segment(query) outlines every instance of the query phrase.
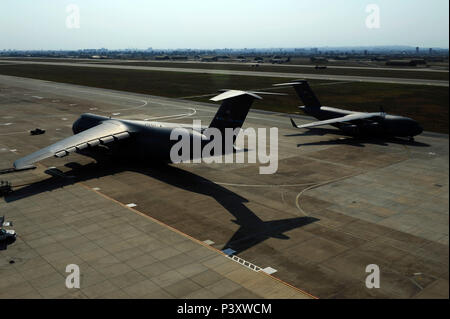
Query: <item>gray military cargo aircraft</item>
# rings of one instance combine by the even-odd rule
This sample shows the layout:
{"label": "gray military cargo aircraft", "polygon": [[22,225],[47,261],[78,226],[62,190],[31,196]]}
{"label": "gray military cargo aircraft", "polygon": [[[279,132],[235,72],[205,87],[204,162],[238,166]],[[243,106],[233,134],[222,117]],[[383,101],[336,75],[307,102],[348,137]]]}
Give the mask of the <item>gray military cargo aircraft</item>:
{"label": "gray military cargo aircraft", "polygon": [[307,81],[303,80],[300,80],[289,83],[277,84],[274,86],[293,86],[297,94],[305,105],[298,107],[307,114],[316,118],[320,121],[302,125],[297,125],[292,118],[291,122],[293,126],[300,129],[309,128],[326,125],[331,125],[337,127],[345,133],[354,136],[376,136],[399,137],[406,137],[413,141],[415,136],[421,134],[423,131],[422,127],[415,120],[406,117],[386,114],[383,110],[373,113],[357,112],[341,109],[326,106],[322,106],[318,99],[310,87]]}
{"label": "gray military cargo aircraft", "polygon": [[[196,128],[191,125],[172,123],[137,120],[130,120],[116,119],[93,114],[84,114],[75,121],[72,128],[74,135],[15,161],[14,170],[22,170],[34,168],[34,163],[53,156],[60,158],[75,152],[88,155],[98,152],[102,149],[143,159],[170,161],[170,152],[172,148],[178,141],[170,138],[173,130],[184,129],[188,131],[192,149],[194,139],[199,139],[202,147],[211,141],[205,134],[207,127]],[[254,92],[249,92],[237,90],[229,90],[211,99],[213,101],[223,101],[209,127],[218,129],[222,134],[222,138],[225,139],[225,129],[230,128],[234,130],[242,127],[254,99],[263,99]],[[226,142],[222,141],[223,150]],[[261,95],[266,92],[256,92]],[[233,145],[235,140],[234,136]]]}

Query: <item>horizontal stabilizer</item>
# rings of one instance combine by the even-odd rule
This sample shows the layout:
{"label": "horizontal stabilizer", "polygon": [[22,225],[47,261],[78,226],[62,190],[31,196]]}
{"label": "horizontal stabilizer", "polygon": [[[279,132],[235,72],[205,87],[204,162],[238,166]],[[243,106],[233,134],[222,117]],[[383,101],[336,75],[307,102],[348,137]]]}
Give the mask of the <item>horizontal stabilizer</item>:
{"label": "horizontal stabilizer", "polygon": [[[252,94],[261,95],[271,95],[282,96],[286,96],[289,94],[283,93],[274,92],[256,91],[245,91]],[[234,90],[228,89],[222,89],[217,92],[225,92],[232,91]],[[271,89],[270,87],[269,89]]]}
{"label": "horizontal stabilizer", "polygon": [[252,97],[255,99],[262,99],[261,97],[251,92],[244,91],[238,90],[229,90],[221,94],[210,99],[211,100],[216,102],[225,100],[241,96],[247,95]]}

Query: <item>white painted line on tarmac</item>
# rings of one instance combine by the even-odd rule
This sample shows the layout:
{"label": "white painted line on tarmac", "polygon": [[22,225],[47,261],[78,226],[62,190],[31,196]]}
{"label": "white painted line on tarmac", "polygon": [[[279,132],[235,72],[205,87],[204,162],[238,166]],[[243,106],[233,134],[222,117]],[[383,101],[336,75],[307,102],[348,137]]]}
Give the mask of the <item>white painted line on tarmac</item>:
{"label": "white painted line on tarmac", "polygon": [[262,271],[270,275],[277,272],[277,270],[273,268],[269,267],[265,267],[267,268],[262,269]]}

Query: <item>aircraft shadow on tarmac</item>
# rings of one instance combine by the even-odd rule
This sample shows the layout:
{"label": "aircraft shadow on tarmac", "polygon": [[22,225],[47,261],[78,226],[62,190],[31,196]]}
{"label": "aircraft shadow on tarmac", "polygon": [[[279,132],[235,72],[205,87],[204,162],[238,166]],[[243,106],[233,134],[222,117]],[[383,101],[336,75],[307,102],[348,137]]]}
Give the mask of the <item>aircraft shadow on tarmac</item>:
{"label": "aircraft shadow on tarmac", "polygon": [[245,205],[246,199],[231,191],[200,176],[174,166],[155,163],[150,164],[136,163],[132,164],[114,161],[114,164],[103,162],[91,163],[83,166],[77,163],[70,163],[65,166],[72,169],[65,173],[65,177],[55,176],[26,186],[15,191],[4,199],[8,202],[11,202],[80,182],[111,175],[126,171],[132,171],[145,175],[181,189],[211,197],[227,210],[235,218],[230,221],[240,226],[228,241],[222,249],[232,248],[238,254],[270,238],[286,240],[291,239],[283,233],[298,228],[320,220],[312,217],[301,217],[270,221],[263,221]]}
{"label": "aircraft shadow on tarmac", "polygon": [[359,147],[364,147],[368,144],[371,144],[383,146],[389,146],[389,143],[417,147],[430,147],[430,145],[425,143],[399,138],[391,137],[387,137],[355,136],[351,136],[337,129],[317,128],[313,128],[301,133],[285,135],[285,137],[314,136],[323,136],[329,134],[343,136],[340,138],[330,140],[297,144],[298,147],[304,146],[333,145],[349,145]]}

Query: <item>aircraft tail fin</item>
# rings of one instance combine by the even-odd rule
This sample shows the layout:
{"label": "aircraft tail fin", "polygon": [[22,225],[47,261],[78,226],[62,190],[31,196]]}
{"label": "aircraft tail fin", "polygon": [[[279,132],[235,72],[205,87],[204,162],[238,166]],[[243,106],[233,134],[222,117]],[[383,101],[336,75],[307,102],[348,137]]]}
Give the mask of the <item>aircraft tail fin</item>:
{"label": "aircraft tail fin", "polygon": [[305,112],[313,112],[318,110],[322,107],[320,102],[314,93],[306,80],[297,80],[289,83],[277,84],[274,86],[292,86],[295,90],[300,99],[302,100],[305,105]]}
{"label": "aircraft tail fin", "polygon": [[235,90],[229,90],[211,99],[213,101],[223,101],[219,109],[211,123],[210,126],[219,129],[225,137],[225,128],[233,128],[231,129],[241,128],[247,116],[254,99],[263,99],[254,93],[250,92]]}

